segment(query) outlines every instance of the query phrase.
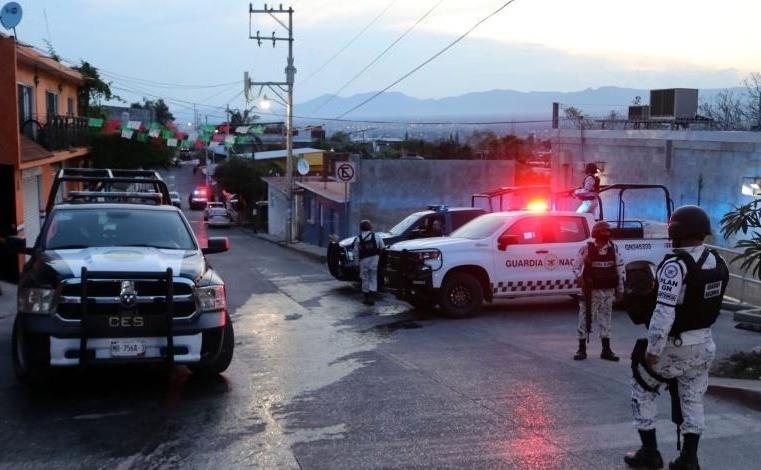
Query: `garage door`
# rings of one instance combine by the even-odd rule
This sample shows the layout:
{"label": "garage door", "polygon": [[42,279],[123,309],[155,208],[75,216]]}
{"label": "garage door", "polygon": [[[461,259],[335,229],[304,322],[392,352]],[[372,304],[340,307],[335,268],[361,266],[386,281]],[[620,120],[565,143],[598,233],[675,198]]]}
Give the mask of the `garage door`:
{"label": "garage door", "polygon": [[27,247],[32,247],[40,231],[40,176],[39,171],[35,172],[31,171],[23,173],[23,186],[24,230],[26,240]]}

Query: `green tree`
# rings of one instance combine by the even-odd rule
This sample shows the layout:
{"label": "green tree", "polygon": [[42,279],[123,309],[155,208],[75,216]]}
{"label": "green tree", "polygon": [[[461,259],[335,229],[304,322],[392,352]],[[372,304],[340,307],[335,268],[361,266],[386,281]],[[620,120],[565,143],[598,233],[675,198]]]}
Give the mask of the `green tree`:
{"label": "green tree", "polygon": [[97,68],[92,65],[83,59],[82,63],[72,68],[82,74],[84,82],[77,92],[79,104],[79,116],[103,116],[103,112],[101,109],[101,103],[112,100],[123,101],[119,96],[114,94],[111,90],[111,82],[106,82],[101,78]]}
{"label": "green tree", "polygon": [[151,143],[145,143],[132,139],[124,139],[118,134],[104,134],[94,137],[91,143],[90,156],[93,167],[100,168],[137,169],[168,168],[174,155],[174,150],[163,145]]}
{"label": "green tree", "polygon": [[741,240],[737,243],[736,248],[742,249],[742,253],[732,260],[742,260],[741,269],[751,270],[754,276],[761,278],[761,234],[758,229],[761,229],[761,199],[756,199],[746,204],[736,207],[722,218],[721,223],[721,230],[724,237],[727,238],[733,237],[741,233],[749,238]]}
{"label": "green tree", "polygon": [[149,109],[154,111],[155,115],[156,121],[163,125],[174,120],[174,117],[162,97],[156,100],[150,100],[144,97],[143,99],[143,103],[136,102],[132,103],[130,107],[134,109]]}
{"label": "green tree", "polygon": [[245,207],[251,207],[257,201],[267,199],[267,184],[260,178],[272,174],[278,169],[273,164],[264,162],[256,162],[248,158],[236,157],[232,157],[215,167],[214,176],[218,183],[227,191],[238,195],[243,199]]}
{"label": "green tree", "polygon": [[242,112],[239,110],[231,110],[230,117],[230,125],[233,129],[239,126],[245,126],[253,124],[257,120],[259,119],[259,116],[252,113],[252,110],[248,109],[244,109]]}

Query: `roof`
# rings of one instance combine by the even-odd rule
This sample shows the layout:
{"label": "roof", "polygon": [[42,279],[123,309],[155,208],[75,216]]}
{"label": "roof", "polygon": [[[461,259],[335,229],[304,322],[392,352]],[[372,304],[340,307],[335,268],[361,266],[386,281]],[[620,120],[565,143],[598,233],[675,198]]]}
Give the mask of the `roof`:
{"label": "roof", "polygon": [[[287,158],[287,150],[274,150],[272,151],[268,151],[258,152],[254,153],[254,160],[263,160],[281,158]],[[307,147],[308,148],[303,148],[293,149],[292,152],[294,156],[298,156],[313,153],[324,153],[324,150]]]}
{"label": "roof", "polygon": [[84,84],[84,79],[81,73],[57,61],[28,44],[17,42],[16,48],[17,54],[17,60],[22,63],[30,64],[44,71],[74,82],[78,85]]}
{"label": "roof", "polygon": [[333,181],[302,181],[296,183],[299,187],[335,202],[342,203],[348,202],[350,194],[349,184]]}
{"label": "roof", "polygon": [[21,133],[21,162],[28,162],[48,158],[54,156],[53,152],[49,151],[25,135]]}
{"label": "roof", "polygon": [[262,177],[261,179],[269,186],[273,188],[278,190],[283,193],[286,193],[287,187],[287,177]]}

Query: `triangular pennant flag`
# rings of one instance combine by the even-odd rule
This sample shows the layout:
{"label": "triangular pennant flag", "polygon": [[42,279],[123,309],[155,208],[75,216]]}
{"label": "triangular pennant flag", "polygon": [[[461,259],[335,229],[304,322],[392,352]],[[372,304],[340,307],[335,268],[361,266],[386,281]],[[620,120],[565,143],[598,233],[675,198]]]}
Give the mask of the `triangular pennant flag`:
{"label": "triangular pennant flag", "polygon": [[190,148],[191,146],[191,141],[189,140],[182,140],[180,143],[180,147],[183,148]]}
{"label": "triangular pennant flag", "polygon": [[225,143],[228,144],[234,144],[235,142],[235,136],[233,135],[226,135],[224,139]]}
{"label": "triangular pennant flag", "polygon": [[107,121],[104,127],[103,132],[106,133],[111,133],[115,132],[120,129],[121,124],[119,120],[117,119],[112,119]]}
{"label": "triangular pennant flag", "polygon": [[255,125],[252,130],[254,134],[259,135],[263,134],[264,132],[264,126],[260,125]]}
{"label": "triangular pennant flag", "polygon": [[168,138],[167,141],[167,146],[170,147],[177,147],[177,139],[173,138]]}
{"label": "triangular pennant flag", "polygon": [[216,126],[214,125],[210,125],[206,124],[208,125],[203,125],[203,128],[202,126],[203,131],[209,133],[213,133],[215,129],[216,131]]}
{"label": "triangular pennant flag", "polygon": [[213,134],[212,139],[210,139],[214,142],[221,142],[225,140],[225,135],[221,134]]}
{"label": "triangular pennant flag", "polygon": [[127,126],[130,129],[136,130],[140,129],[141,125],[141,121],[128,121]]}
{"label": "triangular pennant flag", "polygon": [[158,129],[160,130],[162,126],[161,125],[161,124],[156,122],[152,122],[149,127],[151,129]]}
{"label": "triangular pennant flag", "polygon": [[123,129],[121,132],[121,137],[125,139],[131,139],[133,135],[134,131],[130,129]]}
{"label": "triangular pennant flag", "polygon": [[161,137],[165,139],[171,139],[175,136],[173,131],[169,130],[162,130],[161,133]]}
{"label": "triangular pennant flag", "polygon": [[247,135],[242,135],[244,136],[237,136],[236,139],[235,143],[242,144],[250,143],[251,141],[251,137]]}
{"label": "triangular pennant flag", "polygon": [[194,145],[194,149],[199,150],[200,150],[204,149],[205,145],[204,141],[203,141],[199,139],[199,140],[196,141]]}
{"label": "triangular pennant flag", "polygon": [[104,120],[101,118],[89,118],[88,121],[88,126],[91,127],[102,127],[103,125]]}

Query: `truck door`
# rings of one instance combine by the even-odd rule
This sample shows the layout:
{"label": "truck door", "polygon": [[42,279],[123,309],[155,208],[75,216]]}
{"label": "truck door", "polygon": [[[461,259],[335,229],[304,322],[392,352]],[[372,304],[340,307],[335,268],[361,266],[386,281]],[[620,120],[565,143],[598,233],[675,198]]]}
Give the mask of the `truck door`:
{"label": "truck door", "polygon": [[544,216],[526,216],[513,223],[503,234],[511,237],[513,241],[502,251],[495,248],[495,267],[494,272],[495,278],[494,293],[495,297],[506,297],[535,294],[539,292],[549,279],[549,273],[544,263],[545,258],[549,252],[544,241]]}
{"label": "truck door", "polygon": [[546,254],[544,260],[544,265],[551,288],[549,290],[558,291],[558,293],[570,293],[576,291],[575,277],[572,270],[574,261],[580,249],[590,236],[586,219],[582,216],[552,216],[544,218],[544,237]]}

